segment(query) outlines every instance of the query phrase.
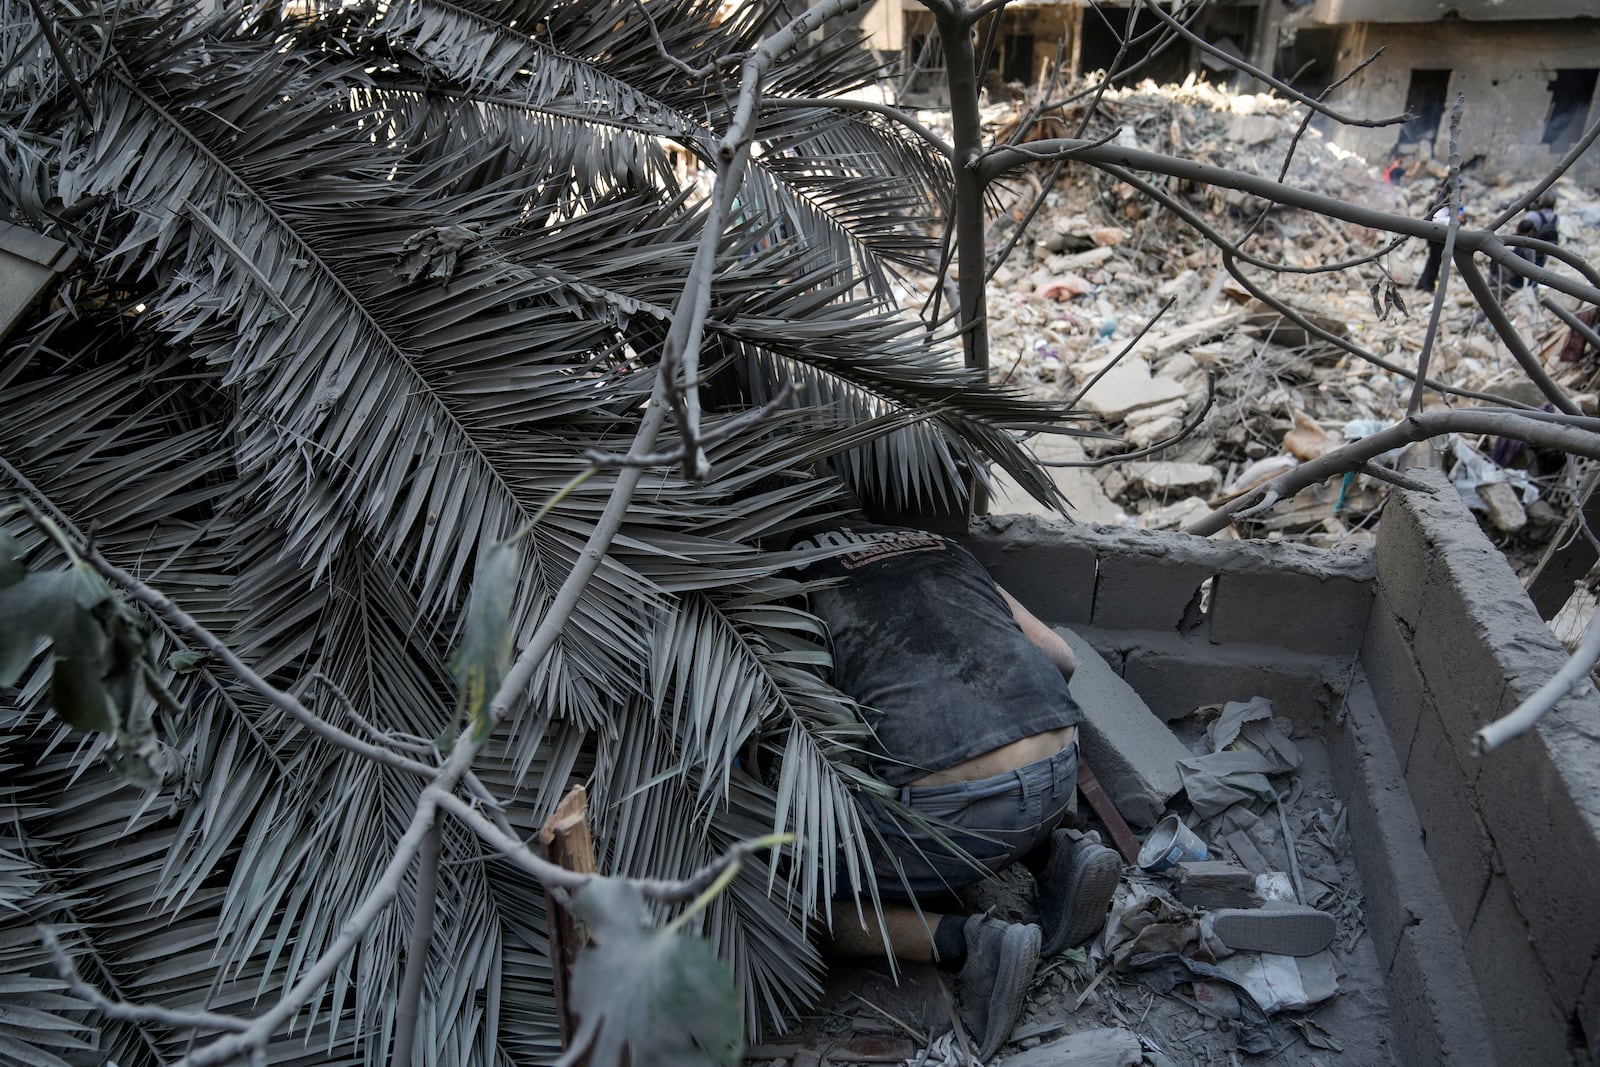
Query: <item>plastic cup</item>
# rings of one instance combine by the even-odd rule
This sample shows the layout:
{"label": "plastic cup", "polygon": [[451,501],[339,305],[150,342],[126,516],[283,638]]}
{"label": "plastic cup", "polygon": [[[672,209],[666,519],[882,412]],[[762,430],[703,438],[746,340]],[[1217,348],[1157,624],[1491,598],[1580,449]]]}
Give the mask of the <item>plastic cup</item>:
{"label": "plastic cup", "polygon": [[1142,846],[1137,857],[1138,866],[1143,870],[1152,873],[1162,871],[1182,862],[1205,860],[1208,856],[1207,845],[1176,815],[1169,815],[1161,820],[1151,832]]}

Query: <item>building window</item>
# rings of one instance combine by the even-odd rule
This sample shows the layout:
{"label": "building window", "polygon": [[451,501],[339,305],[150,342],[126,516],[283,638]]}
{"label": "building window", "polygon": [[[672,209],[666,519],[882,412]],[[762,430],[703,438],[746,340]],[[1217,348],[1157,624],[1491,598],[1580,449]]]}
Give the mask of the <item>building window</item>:
{"label": "building window", "polygon": [[1399,148],[1423,144],[1432,146],[1437,136],[1445,108],[1445,103],[1452,71],[1448,69],[1415,69],[1411,71],[1406,102],[1406,111],[1413,116],[1399,131]]}
{"label": "building window", "polygon": [[1551,99],[1542,141],[1554,151],[1563,151],[1572,145],[1582,133],[1600,72],[1595,69],[1558,69],[1549,84]]}

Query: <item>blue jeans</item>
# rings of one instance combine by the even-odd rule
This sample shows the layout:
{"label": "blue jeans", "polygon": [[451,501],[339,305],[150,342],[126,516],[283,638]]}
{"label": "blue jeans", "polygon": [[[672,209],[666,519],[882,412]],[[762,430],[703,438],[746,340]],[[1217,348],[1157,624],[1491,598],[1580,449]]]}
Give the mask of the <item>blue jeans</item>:
{"label": "blue jeans", "polygon": [[[1016,769],[978,780],[950,784],[902,787],[898,800],[934,825],[931,830],[904,818],[876,798],[862,797],[862,806],[870,837],[874,828],[882,838],[872,840],[878,893],[891,900],[940,895],[970,885],[1006,867],[1048,842],[1049,836],[1073,808],[1079,748],[1075,740],[1057,754]],[[940,841],[937,834],[945,834],[950,844]]]}

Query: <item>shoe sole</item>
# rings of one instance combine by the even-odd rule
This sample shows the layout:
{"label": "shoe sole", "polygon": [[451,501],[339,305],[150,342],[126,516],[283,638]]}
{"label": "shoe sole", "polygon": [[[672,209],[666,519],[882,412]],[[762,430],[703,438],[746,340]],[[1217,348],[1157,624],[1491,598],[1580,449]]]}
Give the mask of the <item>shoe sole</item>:
{"label": "shoe sole", "polygon": [[1332,943],[1337,931],[1337,921],[1333,915],[1311,908],[1285,908],[1281,909],[1226,909],[1213,912],[1211,916],[1212,928],[1217,938],[1226,946],[1237,951],[1253,951],[1300,957],[1314,955],[1324,950]]}
{"label": "shoe sole", "polygon": [[[1120,858],[1114,850],[1096,845],[1095,854],[1083,862],[1075,864],[1065,892],[1063,919],[1041,951],[1044,957],[1049,958],[1068,948],[1080,945],[1091,938],[1103,925],[1112,896],[1121,876],[1122,866]],[[1047,881],[1054,881],[1054,867],[1059,862],[1070,863],[1080,851],[1090,851],[1080,846],[1070,849],[1059,849],[1052,855],[1051,870],[1047,871]]]}
{"label": "shoe sole", "polygon": [[1037,925],[1012,925],[1007,931],[1002,946],[995,986],[990,995],[985,1037],[982,1048],[977,1050],[979,1060],[988,1061],[1007,1040],[1021,1015],[1027,991],[1036,972],[1040,956],[1041,933]]}

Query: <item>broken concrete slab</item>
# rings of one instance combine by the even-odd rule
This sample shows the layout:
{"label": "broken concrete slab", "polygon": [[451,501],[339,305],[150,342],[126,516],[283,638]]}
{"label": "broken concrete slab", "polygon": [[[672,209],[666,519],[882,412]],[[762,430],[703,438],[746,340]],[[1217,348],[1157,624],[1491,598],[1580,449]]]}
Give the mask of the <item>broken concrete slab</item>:
{"label": "broken concrete slab", "polygon": [[1155,494],[1178,491],[1191,495],[1202,493],[1215,487],[1221,478],[1215,468],[1205,464],[1174,461],[1156,461],[1128,464],[1128,474],[1131,481],[1148,492]]}
{"label": "broken concrete slab", "polygon": [[[1130,411],[1186,398],[1188,390],[1176,380],[1152,376],[1142,360],[1125,361],[1114,367],[1091,386],[1079,401],[1082,406],[1105,420],[1112,421],[1124,418]],[[1073,368],[1087,384],[1094,372],[1091,365]]]}
{"label": "broken concrete slab", "polygon": [[1491,522],[1500,531],[1509,533],[1519,531],[1527,525],[1528,515],[1522,504],[1517,490],[1506,481],[1481,483],[1475,488],[1486,509]]}
{"label": "broken concrete slab", "polygon": [[1176,763],[1192,755],[1100,654],[1074,631],[1059,626],[1056,631],[1067,641],[1078,663],[1069,688],[1085,716],[1080,726],[1080,750],[1124,818],[1131,824],[1148,829],[1162,817],[1167,802],[1183,788]]}

